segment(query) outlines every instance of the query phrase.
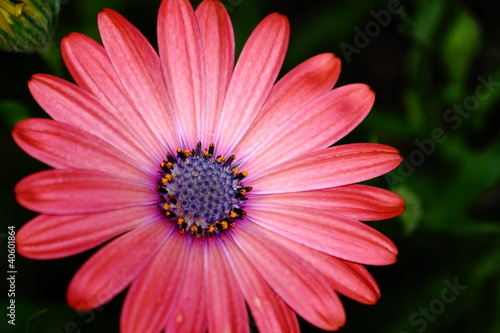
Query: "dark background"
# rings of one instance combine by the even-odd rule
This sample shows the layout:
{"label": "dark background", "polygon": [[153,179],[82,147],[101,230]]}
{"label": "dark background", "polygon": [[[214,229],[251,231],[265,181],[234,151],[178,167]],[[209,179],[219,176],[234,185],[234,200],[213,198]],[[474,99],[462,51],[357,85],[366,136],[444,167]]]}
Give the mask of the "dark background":
{"label": "dark background", "polygon": [[[379,142],[398,147],[406,161],[388,176],[380,178],[369,183],[398,192],[407,201],[407,211],[396,219],[369,223],[390,237],[400,249],[399,262],[387,267],[369,267],[381,287],[382,297],[375,306],[365,306],[344,298],[348,322],[341,332],[389,332],[393,333],[434,332],[500,332],[498,313],[500,306],[500,139],[500,26],[498,22],[500,3],[488,1],[405,0],[325,1],[305,1],[298,5],[288,1],[224,0],[233,20],[238,52],[256,24],[267,14],[277,11],[288,16],[292,28],[290,45],[282,73],[310,57],[322,52],[333,52],[342,59],[343,67],[339,85],[358,82],[368,83],[377,94],[376,105],[366,121],[340,142]],[[35,261],[16,256],[16,325],[14,331],[7,323],[5,300],[1,304],[0,332],[117,332],[123,293],[98,311],[82,314],[69,308],[65,301],[66,286],[80,265],[91,255],[87,252],[73,257],[50,261]],[[15,226],[17,230],[36,214],[20,207],[15,201],[12,189],[21,178],[47,167],[23,153],[13,142],[10,133],[16,121],[29,117],[46,117],[28,93],[26,82],[33,73],[51,73],[71,80],[54,55],[17,54],[0,52],[0,136],[1,144],[0,179],[1,201],[0,254],[2,271],[7,257],[6,226]],[[108,7],[119,11],[140,29],[155,46],[158,0],[143,2],[124,0],[70,0],[61,6],[60,19],[54,35],[54,45],[58,45],[61,37],[73,31],[85,33],[98,40],[96,16],[101,8]],[[305,332],[315,330],[308,323],[300,322]],[[0,294],[5,295],[8,289],[4,281]]]}

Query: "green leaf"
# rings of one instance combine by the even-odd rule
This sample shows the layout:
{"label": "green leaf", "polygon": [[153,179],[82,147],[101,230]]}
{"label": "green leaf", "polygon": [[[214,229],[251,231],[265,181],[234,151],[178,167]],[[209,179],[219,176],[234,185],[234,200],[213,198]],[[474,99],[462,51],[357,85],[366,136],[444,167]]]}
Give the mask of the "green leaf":
{"label": "green leaf", "polygon": [[458,176],[450,181],[449,186],[444,186],[445,190],[443,194],[442,209],[450,214],[454,216],[463,216],[468,207],[475,203],[477,199],[495,184],[500,181],[500,143],[481,151],[477,151],[470,148],[460,139],[455,139],[451,138],[447,145],[447,149],[442,150],[454,163],[459,172]]}
{"label": "green leaf", "polygon": [[481,30],[479,24],[469,13],[464,10],[459,10],[453,19],[443,40],[441,47],[441,53],[443,65],[447,72],[449,78],[449,82],[444,92],[445,97],[447,101],[454,101],[459,100],[464,93],[466,82],[472,61],[479,50],[481,45]]}
{"label": "green leaf", "polygon": [[4,100],[0,102],[0,115],[2,123],[6,124],[9,129],[12,129],[14,125],[18,122],[22,120],[30,117],[30,112],[28,108],[20,102],[15,100]]}
{"label": "green leaf", "polygon": [[398,185],[392,190],[403,198],[406,204],[406,208],[404,212],[399,216],[403,224],[404,229],[404,233],[408,235],[414,232],[419,225],[422,219],[423,213],[422,208],[421,201],[417,194],[410,188],[404,185]]}

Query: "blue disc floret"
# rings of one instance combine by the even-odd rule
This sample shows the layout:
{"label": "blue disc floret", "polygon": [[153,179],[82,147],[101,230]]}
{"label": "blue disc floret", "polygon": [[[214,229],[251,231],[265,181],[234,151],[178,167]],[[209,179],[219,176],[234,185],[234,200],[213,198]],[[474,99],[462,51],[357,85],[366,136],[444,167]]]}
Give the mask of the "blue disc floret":
{"label": "blue disc floret", "polygon": [[241,219],[246,213],[243,208],[247,193],[251,190],[251,187],[245,187],[241,182],[243,178],[247,176],[247,172],[238,170],[237,166],[233,166],[234,155],[227,157],[220,156],[214,157],[215,147],[212,143],[208,149],[202,150],[202,144],[198,143],[194,150],[177,148],[176,157],[172,152],[167,153],[166,160],[160,163],[161,175],[156,188],[162,198],[159,205],[161,212],[168,220],[176,225],[180,232],[190,234],[198,238],[223,234],[230,228],[235,227],[235,220]]}

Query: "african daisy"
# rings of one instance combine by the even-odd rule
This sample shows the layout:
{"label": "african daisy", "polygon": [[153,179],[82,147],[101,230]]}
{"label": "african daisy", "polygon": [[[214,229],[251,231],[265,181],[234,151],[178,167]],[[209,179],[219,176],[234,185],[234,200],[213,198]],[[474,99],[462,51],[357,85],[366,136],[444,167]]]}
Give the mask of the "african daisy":
{"label": "african daisy", "polygon": [[32,259],[52,259],[74,255],[105,243],[78,271],[68,287],[67,298],[70,306],[81,312],[99,307],[129,286],[119,326],[122,332],[249,332],[249,311],[260,332],[299,332],[296,314],[323,330],[336,330],[345,323],[345,314],[338,293],[365,304],[374,304],[381,294],[374,280],[363,265],[388,265],[396,260],[397,249],[389,239],[360,221],[378,220],[393,217],[403,212],[404,203],[397,195],[385,190],[357,183],[382,175],[396,167],[402,161],[396,148],[371,143],[330,146],[350,132],[366,117],[374,102],[374,93],[364,84],[353,84],[332,89],[340,73],[340,60],[331,54],[321,54],[302,63],[276,82],[286,51],[289,34],[288,19],[276,13],[268,16],[254,29],[234,66],[234,43],[231,22],[223,5],[215,0],[204,0],[194,12],[188,0],[163,0],[158,15],[158,53],[135,27],[113,10],[105,9],[97,19],[103,46],[83,34],[73,33],[62,40],[63,59],[77,84],[50,75],[36,74],[28,84],[33,96],[52,119],[29,119],[19,122],[12,133],[18,145],[29,154],[54,168],[33,174],[20,181],[15,190],[19,204],[40,214],[18,231],[17,240],[18,252]]}

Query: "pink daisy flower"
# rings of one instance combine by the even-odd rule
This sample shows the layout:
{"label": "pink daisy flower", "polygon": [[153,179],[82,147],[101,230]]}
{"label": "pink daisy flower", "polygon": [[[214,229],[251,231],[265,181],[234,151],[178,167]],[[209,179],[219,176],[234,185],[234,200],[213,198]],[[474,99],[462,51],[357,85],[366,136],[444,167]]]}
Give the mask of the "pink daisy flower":
{"label": "pink daisy flower", "polygon": [[340,73],[340,60],[331,54],[321,54],[303,62],[275,83],[285,55],[289,36],[288,19],[276,13],[265,18],[253,31],[235,64],[232,24],[223,5],[219,1],[204,0],[195,11],[187,0],[163,0],[158,15],[158,53],[135,27],[113,10],[105,9],[97,18],[104,47],[83,34],[73,33],[62,40],[62,56],[76,83],[38,73],[28,84],[33,96],[52,119],[29,119],[19,122],[12,133],[18,145],[29,154],[54,168],[25,177],[15,188],[19,204],[41,214],[21,228],[17,236],[18,252],[32,259],[54,259],[73,255],[107,243],[80,268],[69,285],[67,300],[74,309],[84,311],[99,307],[130,285],[123,307],[120,326],[122,332],[249,332],[248,307],[260,332],[299,332],[296,314],[323,330],[336,330],[345,323],[345,314],[338,293],[365,304],[374,304],[381,295],[376,283],[363,265],[386,265],[395,262],[397,249],[388,238],[361,222],[395,217],[405,209],[402,199],[389,191],[357,183],[382,175],[396,167],[402,161],[397,150],[386,145],[369,143],[328,147],[349,133],[366,117],[374,102],[374,93],[364,84],[354,84],[332,89]]}

